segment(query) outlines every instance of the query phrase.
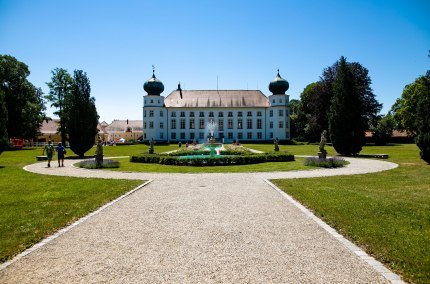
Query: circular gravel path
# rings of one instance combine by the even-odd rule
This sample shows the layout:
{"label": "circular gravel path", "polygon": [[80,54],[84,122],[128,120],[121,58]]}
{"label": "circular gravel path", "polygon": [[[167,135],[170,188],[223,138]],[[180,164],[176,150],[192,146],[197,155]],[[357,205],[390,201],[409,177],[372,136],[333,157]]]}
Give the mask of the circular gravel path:
{"label": "circular gravel path", "polygon": [[397,168],[396,164],[376,160],[348,158],[350,165],[340,169],[321,169],[305,171],[254,173],[174,174],[121,172],[79,169],[71,166],[77,161],[66,160],[65,168],[45,168],[46,162],[33,164],[25,167],[27,171],[42,174],[100,178],[153,180],[149,184],[107,207],[55,237],[44,241],[37,249],[4,265],[0,272],[0,283],[390,283],[401,283],[398,277],[345,239],[289,197],[272,186],[266,179],[283,178],[302,178],[369,173]]}

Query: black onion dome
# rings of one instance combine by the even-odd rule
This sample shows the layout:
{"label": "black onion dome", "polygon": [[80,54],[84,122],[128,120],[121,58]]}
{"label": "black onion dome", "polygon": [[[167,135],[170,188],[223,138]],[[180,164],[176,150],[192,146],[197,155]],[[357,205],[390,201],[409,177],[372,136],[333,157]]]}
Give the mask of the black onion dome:
{"label": "black onion dome", "polygon": [[289,85],[288,81],[282,78],[279,73],[279,69],[277,75],[275,78],[275,79],[270,82],[269,87],[270,92],[271,92],[274,94],[285,94],[289,87]]}
{"label": "black onion dome", "polygon": [[160,95],[164,90],[164,86],[162,82],[155,77],[154,72],[152,76],[152,77],[145,82],[143,86],[144,90],[149,94],[147,95]]}

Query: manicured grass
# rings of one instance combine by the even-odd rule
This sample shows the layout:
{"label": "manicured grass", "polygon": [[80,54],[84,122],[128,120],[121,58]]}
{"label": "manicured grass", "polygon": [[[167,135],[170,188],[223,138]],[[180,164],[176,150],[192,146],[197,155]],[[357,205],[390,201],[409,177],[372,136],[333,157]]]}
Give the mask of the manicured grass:
{"label": "manicured grass", "polygon": [[403,276],[408,281],[419,283],[430,283],[430,166],[419,159],[418,148],[413,144],[406,145],[394,145],[382,147],[364,147],[362,154],[383,153],[391,155],[388,160],[400,164],[399,168],[384,172],[373,174],[305,179],[277,180],[272,181],[278,186],[306,206],[312,209],[316,214],[360,246],[369,253]]}
{"label": "manicured grass", "polygon": [[[93,179],[88,179],[40,175],[27,172],[22,169],[22,166],[35,162],[35,157],[41,154],[41,149],[4,152],[0,155],[0,262],[3,262],[36,243],[46,236],[71,223],[83,216],[139,185],[143,181]],[[52,164],[56,166],[56,161]]]}

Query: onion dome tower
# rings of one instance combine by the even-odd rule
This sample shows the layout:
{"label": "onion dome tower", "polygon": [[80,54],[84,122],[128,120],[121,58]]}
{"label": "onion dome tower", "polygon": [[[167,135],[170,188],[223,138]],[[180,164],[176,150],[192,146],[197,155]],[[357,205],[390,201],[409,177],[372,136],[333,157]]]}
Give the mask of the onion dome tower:
{"label": "onion dome tower", "polygon": [[270,92],[274,95],[279,94],[285,94],[285,92],[289,89],[289,85],[288,81],[282,78],[279,73],[279,69],[278,68],[278,72],[275,78],[270,82],[269,87]]}
{"label": "onion dome tower", "polygon": [[164,90],[164,86],[162,82],[156,78],[154,72],[154,68],[152,77],[147,80],[144,84],[143,86],[144,90],[149,94],[147,95],[159,96]]}

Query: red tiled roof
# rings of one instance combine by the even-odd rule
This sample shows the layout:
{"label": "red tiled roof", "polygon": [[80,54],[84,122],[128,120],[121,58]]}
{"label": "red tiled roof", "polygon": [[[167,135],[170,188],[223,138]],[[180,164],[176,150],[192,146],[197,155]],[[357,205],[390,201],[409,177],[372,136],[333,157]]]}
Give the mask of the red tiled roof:
{"label": "red tiled roof", "polygon": [[270,106],[268,98],[259,90],[182,90],[182,99],[179,89],[172,92],[165,98],[164,103],[166,107],[184,107],[197,108],[220,107],[268,107]]}

